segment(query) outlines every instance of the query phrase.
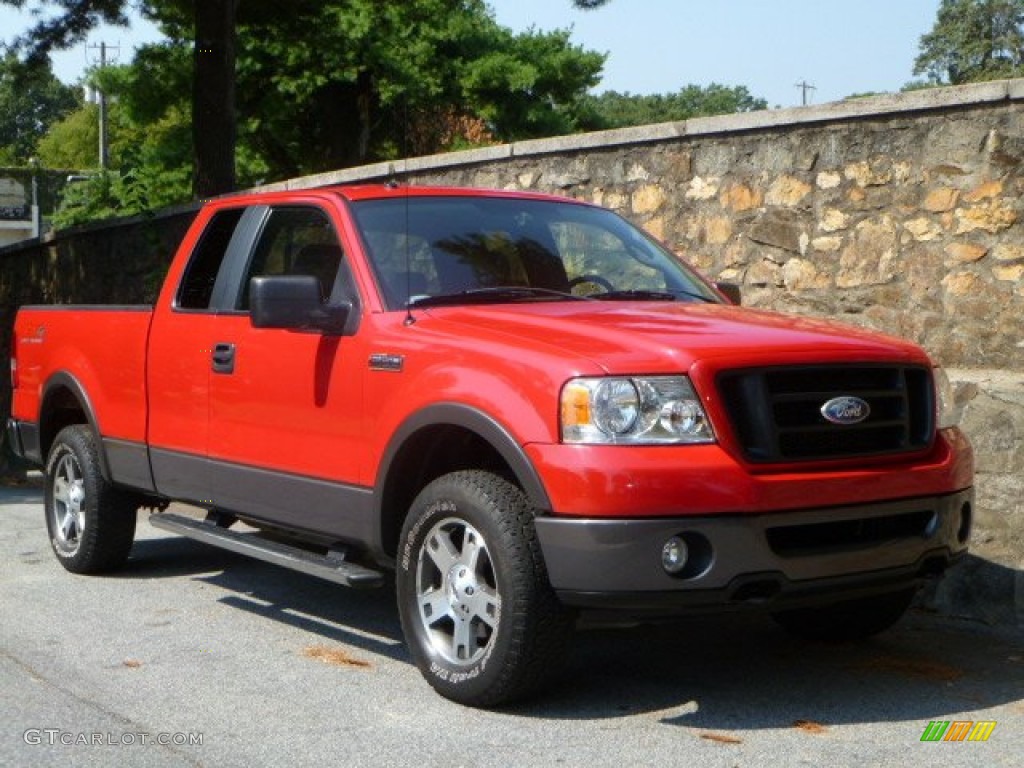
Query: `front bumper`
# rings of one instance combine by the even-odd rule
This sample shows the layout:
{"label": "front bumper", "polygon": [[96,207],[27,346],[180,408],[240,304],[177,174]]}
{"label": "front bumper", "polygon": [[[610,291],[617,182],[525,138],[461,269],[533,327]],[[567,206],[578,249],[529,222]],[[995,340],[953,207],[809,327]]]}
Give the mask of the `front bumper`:
{"label": "front bumper", "polygon": [[22,421],[12,418],[8,418],[6,428],[8,445],[16,456],[37,465],[42,465],[42,460],[38,424]]}
{"label": "front bumper", "polygon": [[[551,583],[564,604],[642,614],[671,614],[738,607],[751,604],[779,607],[828,602],[913,586],[926,577],[937,576],[967,551],[974,501],[973,487],[953,494],[883,503],[754,515],[726,515],[624,520],[537,517],[536,528]],[[662,565],[662,547],[672,536],[683,536],[691,557],[681,574],[669,574]]]}

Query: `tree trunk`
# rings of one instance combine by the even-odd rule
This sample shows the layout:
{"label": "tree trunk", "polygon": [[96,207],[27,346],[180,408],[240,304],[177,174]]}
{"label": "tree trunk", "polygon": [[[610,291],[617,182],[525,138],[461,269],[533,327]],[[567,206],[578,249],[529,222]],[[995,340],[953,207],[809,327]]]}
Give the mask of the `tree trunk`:
{"label": "tree trunk", "polygon": [[235,29],[237,0],[194,0],[195,26],[193,101],[193,133],[195,158],[193,191],[195,196],[202,199],[233,191],[235,187],[236,116],[235,111]]}

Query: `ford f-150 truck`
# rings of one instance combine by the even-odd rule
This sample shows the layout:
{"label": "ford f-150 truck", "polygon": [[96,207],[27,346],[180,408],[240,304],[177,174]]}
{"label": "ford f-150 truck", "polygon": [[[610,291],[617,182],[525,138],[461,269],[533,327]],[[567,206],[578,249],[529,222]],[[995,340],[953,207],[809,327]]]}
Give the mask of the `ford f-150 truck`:
{"label": "ford f-150 truck", "polygon": [[378,586],[393,569],[402,628],[417,666],[437,692],[467,705],[490,706],[524,696],[546,683],[562,659],[581,611],[636,619],[747,606],[767,611],[794,634],[832,641],[882,632],[903,614],[923,580],[941,573],[967,550],[973,506],[973,456],[956,418],[946,378],[919,347],[901,340],[817,319],[803,319],[739,307],[734,291],[708,282],[618,214],[586,203],[538,194],[388,185],[245,195],[211,201],[202,208],[172,262],[155,306],[22,307],[17,317],[12,361],[13,403],[7,434],[17,453],[45,467],[45,517],[54,553],[68,571],[93,574],[121,566],[129,556],[139,509],[157,526],[351,586]]}

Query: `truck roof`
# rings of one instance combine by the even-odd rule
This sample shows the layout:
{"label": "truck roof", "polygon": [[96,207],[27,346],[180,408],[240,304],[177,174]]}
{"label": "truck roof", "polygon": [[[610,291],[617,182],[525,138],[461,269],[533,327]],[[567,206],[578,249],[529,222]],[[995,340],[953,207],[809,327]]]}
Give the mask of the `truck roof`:
{"label": "truck roof", "polygon": [[527,191],[487,189],[483,188],[407,185],[390,182],[377,184],[339,185],[300,189],[242,192],[223,196],[209,201],[221,206],[241,203],[250,204],[272,200],[288,200],[332,193],[340,196],[349,201],[411,197],[442,196],[531,199],[575,203],[586,205],[590,203],[563,196]]}
{"label": "truck roof", "polygon": [[524,198],[565,202],[579,202],[566,197],[543,193],[514,190],[501,190],[480,188],[406,185],[394,183],[358,185],[341,185],[323,188],[327,191],[333,191],[352,201],[368,199],[397,198],[409,196],[450,196]]}

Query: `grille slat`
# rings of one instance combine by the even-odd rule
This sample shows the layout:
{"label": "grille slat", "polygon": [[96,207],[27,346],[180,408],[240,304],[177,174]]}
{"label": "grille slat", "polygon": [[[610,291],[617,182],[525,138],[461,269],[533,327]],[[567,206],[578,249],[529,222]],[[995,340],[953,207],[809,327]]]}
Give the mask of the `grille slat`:
{"label": "grille slat", "polygon": [[[783,427],[778,428],[779,435],[794,434],[814,434],[818,433],[831,434],[835,434],[836,426],[827,423],[820,425],[805,426]],[[896,427],[901,428],[904,426],[904,422],[900,420],[879,421],[858,425],[860,431],[869,431],[875,429],[880,429]]]}
{"label": "grille slat", "polygon": [[[777,403],[804,402],[809,402],[817,400],[821,402],[835,396],[833,391],[816,392],[777,394],[773,396],[773,401]],[[902,394],[896,394],[891,390],[864,390],[858,392],[858,396],[863,398],[880,399],[904,399]]]}
{"label": "grille slat", "polygon": [[[931,442],[934,418],[934,402],[930,373],[926,368],[909,366],[860,365],[754,369],[722,373],[718,378],[718,386],[744,454],[749,461],[763,463],[813,461],[896,454],[924,450]],[[865,420],[854,424],[834,424],[821,415],[823,406],[833,398],[855,397],[867,403],[871,411]]]}

